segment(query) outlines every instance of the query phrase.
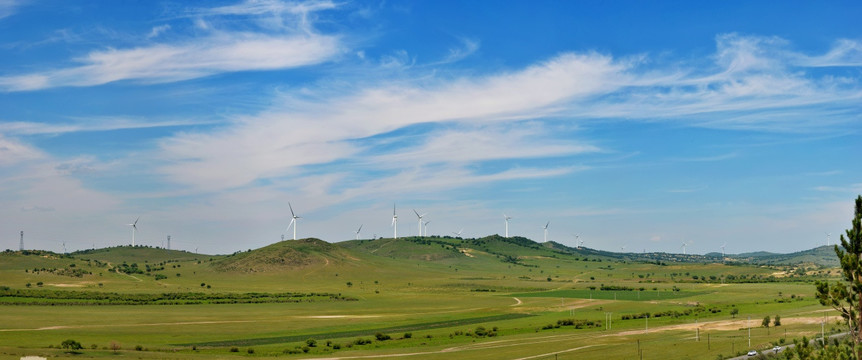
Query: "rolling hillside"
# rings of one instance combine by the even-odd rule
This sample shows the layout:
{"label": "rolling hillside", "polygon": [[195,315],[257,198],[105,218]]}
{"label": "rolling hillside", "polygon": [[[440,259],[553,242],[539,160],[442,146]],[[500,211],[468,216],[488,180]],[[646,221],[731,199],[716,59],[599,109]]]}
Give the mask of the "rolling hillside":
{"label": "rolling hillside", "polygon": [[296,240],[286,240],[257,249],[244,252],[238,252],[212,262],[212,266],[219,271],[264,272],[269,272],[327,265],[331,263],[355,262],[360,260],[348,249],[313,238]]}

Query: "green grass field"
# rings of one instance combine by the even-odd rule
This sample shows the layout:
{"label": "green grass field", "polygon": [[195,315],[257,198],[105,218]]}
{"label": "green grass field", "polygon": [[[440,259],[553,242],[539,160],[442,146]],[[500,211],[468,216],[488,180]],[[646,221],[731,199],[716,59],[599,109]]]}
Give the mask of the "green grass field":
{"label": "green grass field", "polygon": [[[74,358],[204,359],[213,358],[372,358],[382,356],[415,359],[640,359],[715,359],[749,350],[748,330],[751,326],[751,348],[765,348],[780,342],[818,334],[823,320],[838,332],[837,316],[814,300],[813,277],[790,277],[780,267],[678,263],[655,265],[552,250],[539,245],[493,237],[475,240],[444,238],[382,239],[329,244],[316,240],[285,241],[252,251],[213,256],[139,247],[100,249],[65,256],[42,252],[0,254],[0,312],[0,358],[16,359],[28,355]],[[764,316],[781,316],[781,327],[759,327]],[[82,343],[83,349],[73,350],[58,348],[67,338]]]}

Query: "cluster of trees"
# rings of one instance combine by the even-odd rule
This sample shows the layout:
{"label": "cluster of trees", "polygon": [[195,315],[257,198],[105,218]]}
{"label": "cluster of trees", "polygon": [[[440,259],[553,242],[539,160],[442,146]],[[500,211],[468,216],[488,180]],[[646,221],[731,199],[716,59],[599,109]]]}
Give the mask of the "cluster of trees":
{"label": "cluster of trees", "polygon": [[200,293],[196,292],[182,293],[165,293],[151,294],[56,290],[34,289],[13,289],[3,285],[0,289],[0,296],[9,299],[1,302],[0,304],[21,305],[55,305],[59,304],[80,305],[174,305],[211,303],[215,304],[228,303],[282,303],[320,301],[353,301],[357,299],[330,293],[261,293],[257,292],[247,293]]}
{"label": "cluster of trees", "polygon": [[[50,273],[55,275],[81,278],[85,275],[92,275],[92,272],[91,272],[75,267],[75,264],[70,264],[68,268],[33,268],[32,271],[33,274],[38,274],[44,272]],[[28,269],[25,269],[25,272],[32,272]]]}
{"label": "cluster of trees", "polygon": [[546,330],[569,326],[573,327],[577,329],[590,328],[598,328],[602,326],[602,321],[594,320],[568,319],[562,319],[554,323],[545,325],[540,329]]}
{"label": "cluster of trees", "polygon": [[[675,310],[668,310],[660,312],[653,312],[655,313],[646,312],[622,315],[620,320],[627,320],[648,318],[671,317],[676,318],[705,312],[716,313],[722,312],[721,308],[713,307],[708,308],[701,305],[699,305],[692,308],[681,311]],[[732,312],[735,308],[731,312],[732,315],[736,315]]]}

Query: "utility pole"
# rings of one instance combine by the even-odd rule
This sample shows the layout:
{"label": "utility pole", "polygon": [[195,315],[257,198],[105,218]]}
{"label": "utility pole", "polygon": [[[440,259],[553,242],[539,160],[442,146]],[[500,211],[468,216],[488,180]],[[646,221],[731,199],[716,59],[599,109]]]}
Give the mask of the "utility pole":
{"label": "utility pole", "polygon": [[695,322],[696,324],[696,341],[699,342],[699,327],[697,327],[698,322],[696,318]]}

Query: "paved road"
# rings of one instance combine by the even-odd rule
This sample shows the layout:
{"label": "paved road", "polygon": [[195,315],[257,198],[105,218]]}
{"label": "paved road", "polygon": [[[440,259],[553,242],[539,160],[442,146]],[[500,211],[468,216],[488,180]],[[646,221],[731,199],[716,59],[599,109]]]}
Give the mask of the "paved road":
{"label": "paved road", "polygon": [[[834,334],[827,337],[828,341],[830,341],[835,338],[840,338],[849,335],[849,332],[844,332],[842,333]],[[769,355],[776,353],[771,348],[767,350],[759,351],[758,350],[758,354],[762,354]],[[747,355],[743,355],[738,357],[730,358],[727,360],[742,360],[751,358]],[[789,348],[794,347],[794,344],[787,344],[789,345],[781,346],[778,352],[782,352]],[[820,341],[819,337],[818,339],[811,339],[809,343],[813,343],[816,341]]]}

